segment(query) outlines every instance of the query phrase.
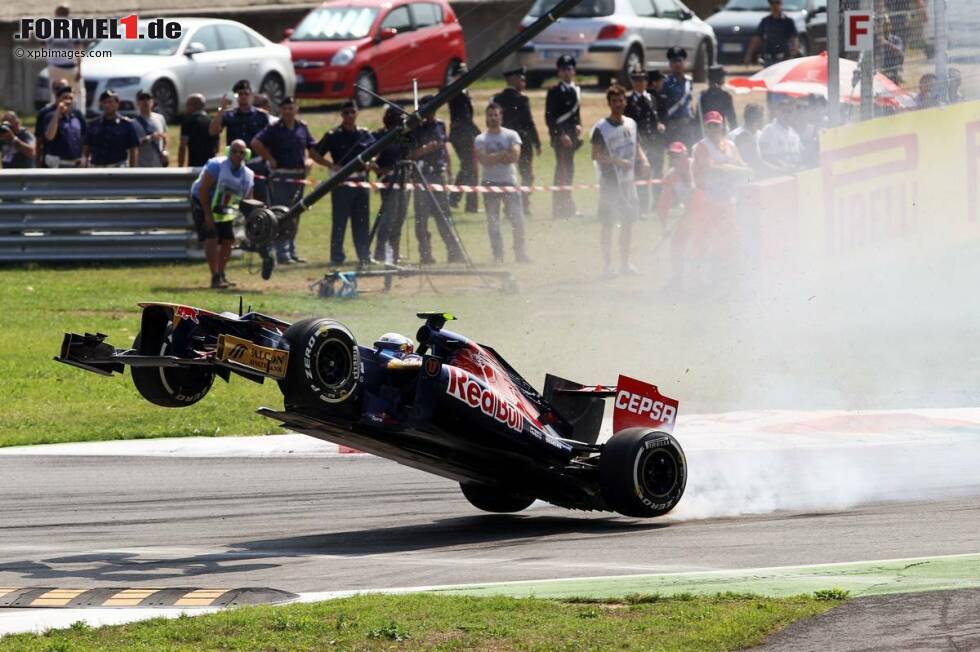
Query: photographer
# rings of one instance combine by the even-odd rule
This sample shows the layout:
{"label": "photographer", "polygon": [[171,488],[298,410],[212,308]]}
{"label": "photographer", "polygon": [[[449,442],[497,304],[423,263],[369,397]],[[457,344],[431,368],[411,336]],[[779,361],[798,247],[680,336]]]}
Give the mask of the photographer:
{"label": "photographer", "polygon": [[14,111],[9,111],[3,114],[0,124],[0,150],[3,169],[16,169],[33,168],[35,164],[34,158],[35,154],[35,140],[30,131],[23,129],[17,115]]}
{"label": "photographer", "polygon": [[[220,109],[212,118],[208,129],[211,136],[220,136],[222,129],[226,130],[226,144],[239,139],[249,144],[266,127],[272,124],[269,113],[257,106],[258,97],[254,95],[248,80],[242,79],[235,83],[232,89],[237,106],[231,109],[232,97],[225,95],[222,99]],[[270,171],[261,156],[256,155],[252,160],[245,163],[259,177],[268,177]],[[271,203],[266,178],[257,178],[254,193],[256,198],[268,204]]]}
{"label": "photographer", "polygon": [[69,87],[61,87],[58,91],[56,108],[45,117],[44,134],[44,163],[46,168],[70,168],[79,167],[82,157],[82,147],[87,128],[83,114],[74,107],[74,95]]}
{"label": "photographer", "polygon": [[133,124],[136,129],[140,144],[138,149],[137,166],[142,167],[167,167],[169,163],[169,156],[167,148],[167,128],[164,116],[153,111],[154,99],[152,95],[144,90],[140,90],[137,95],[138,112],[134,118]]}
{"label": "photographer", "polygon": [[[409,190],[389,187],[396,181],[396,171],[404,155],[402,143],[396,142],[382,150],[375,160],[375,170],[379,181],[390,185],[380,190],[381,204],[376,221],[377,232],[374,257],[377,261],[398,264],[400,256],[400,239],[402,226],[406,217]],[[399,128],[402,122],[402,115],[396,108],[388,107],[383,118],[384,127],[372,133],[376,141],[386,135],[389,131]],[[387,253],[390,247],[390,259]]]}

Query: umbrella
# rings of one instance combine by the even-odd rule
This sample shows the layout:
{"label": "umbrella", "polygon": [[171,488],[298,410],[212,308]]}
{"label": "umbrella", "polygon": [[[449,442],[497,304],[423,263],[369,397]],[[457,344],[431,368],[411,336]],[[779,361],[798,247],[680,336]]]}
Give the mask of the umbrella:
{"label": "umbrella", "polygon": [[[827,89],[828,75],[827,52],[817,55],[786,60],[770,66],[747,78],[731,78],[728,84],[736,89],[755,90],[784,94],[796,97],[814,95],[826,98],[828,94]],[[876,73],[873,78],[875,99],[878,104],[892,106],[898,108],[909,108],[914,106],[914,98],[882,73]],[[858,67],[857,63],[848,59],[840,59],[840,97],[842,102],[859,104],[861,96],[860,82],[852,86]]]}

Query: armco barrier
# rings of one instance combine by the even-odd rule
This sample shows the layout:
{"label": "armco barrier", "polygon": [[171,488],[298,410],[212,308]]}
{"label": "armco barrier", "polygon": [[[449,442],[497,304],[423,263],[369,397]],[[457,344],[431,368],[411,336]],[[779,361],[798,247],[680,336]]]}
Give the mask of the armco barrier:
{"label": "armco barrier", "polygon": [[189,244],[193,243],[189,191],[198,171],[190,168],[155,169],[150,168],[124,169],[10,170],[0,171],[0,261],[95,261],[149,259],[184,259],[189,257]]}

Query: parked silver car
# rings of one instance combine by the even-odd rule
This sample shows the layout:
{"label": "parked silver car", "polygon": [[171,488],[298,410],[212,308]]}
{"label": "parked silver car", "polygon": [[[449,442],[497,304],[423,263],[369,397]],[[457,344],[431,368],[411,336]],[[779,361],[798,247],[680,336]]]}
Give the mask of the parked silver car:
{"label": "parked silver car", "polygon": [[[270,41],[250,28],[238,22],[211,18],[167,18],[182,24],[181,37],[174,39],[108,39],[95,42],[89,48],[112,51],[111,57],[85,59],[81,67],[86,90],[88,113],[99,113],[98,96],[108,88],[119,94],[122,111],[135,111],[135,93],[145,88],[156,97],[156,109],[170,121],[181,111],[188,94],[199,93],[205,96],[208,107],[215,107],[236,81],[247,78],[254,89],[269,96],[274,103],[295,92],[295,74],[289,48]],[[37,81],[36,101],[43,105],[50,100],[47,70],[42,70]],[[138,30],[145,35],[146,21],[140,21]]]}
{"label": "parked silver car", "polygon": [[[540,85],[547,76],[555,74],[556,58],[566,54],[575,56],[580,74],[598,74],[600,84],[605,86],[615,77],[626,84],[631,67],[642,66],[648,69],[667,69],[666,51],[671,47],[680,46],[685,48],[696,81],[705,81],[708,68],[715,60],[717,47],[713,30],[678,0],[583,0],[580,4],[519,51],[519,62],[528,69],[527,79],[530,86]],[[537,0],[521,24],[525,26],[556,5],[559,0]]]}

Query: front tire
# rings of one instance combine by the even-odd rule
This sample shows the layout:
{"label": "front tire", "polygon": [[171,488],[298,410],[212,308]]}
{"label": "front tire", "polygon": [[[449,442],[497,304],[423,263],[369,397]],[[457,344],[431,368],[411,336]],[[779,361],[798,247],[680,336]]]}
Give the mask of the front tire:
{"label": "front tire", "polygon": [[686,485],[687,473],[686,459],[680,446],[671,435],[646,428],[629,428],[616,433],[605,445],[599,461],[600,485],[603,497],[611,509],[625,516],[644,518],[660,516],[672,510],[682,497]]}
{"label": "front tire", "polygon": [[[201,400],[209,392],[215,376],[212,370],[201,367],[131,367],[131,376],[138,392],[149,402],[162,407],[177,408],[190,406]],[[134,342],[134,349],[141,355],[171,355],[170,344],[166,339],[157,347],[149,341],[144,347],[141,336],[137,336]]]}
{"label": "front tire", "polygon": [[536,499],[532,496],[528,496],[511,492],[503,488],[478,483],[462,482],[460,487],[465,498],[475,507],[483,511],[494,513],[512,513],[522,511],[531,505]]}
{"label": "front tire", "polygon": [[283,99],[286,97],[286,89],[285,84],[278,74],[270,73],[262,81],[259,88],[259,92],[267,96],[273,106],[277,111]]}
{"label": "front tire", "polygon": [[[369,70],[362,70],[359,74],[355,83],[360,87],[369,90],[373,93],[377,93],[377,82],[373,73]],[[355,87],[354,98],[359,108],[367,108],[372,106],[377,103],[376,98],[369,93],[356,88]]]}
{"label": "front tire", "polygon": [[696,53],[693,74],[693,81],[699,83],[703,83],[707,81],[709,68],[712,63],[709,48],[708,41],[702,41],[698,46]]}
{"label": "front tire", "polygon": [[625,58],[623,66],[618,75],[618,83],[625,88],[631,88],[631,75],[634,68],[644,69],[643,50],[636,46],[632,46],[628,52]]}
{"label": "front tire", "polygon": [[172,83],[166,80],[159,80],[152,85],[150,92],[154,99],[155,109],[158,113],[162,114],[168,124],[172,124],[179,110],[177,93],[175,88]]}
{"label": "front tire", "polygon": [[324,318],[308,318],[291,325],[284,335],[290,347],[286,378],[279,382],[287,406],[338,407],[348,407],[356,397],[361,373],[361,365],[358,348],[355,339],[348,329],[338,322]]}

